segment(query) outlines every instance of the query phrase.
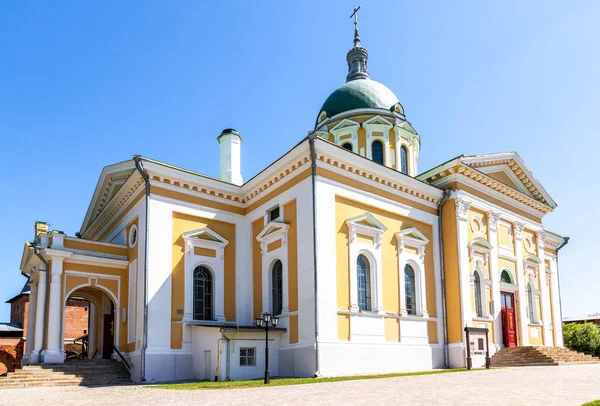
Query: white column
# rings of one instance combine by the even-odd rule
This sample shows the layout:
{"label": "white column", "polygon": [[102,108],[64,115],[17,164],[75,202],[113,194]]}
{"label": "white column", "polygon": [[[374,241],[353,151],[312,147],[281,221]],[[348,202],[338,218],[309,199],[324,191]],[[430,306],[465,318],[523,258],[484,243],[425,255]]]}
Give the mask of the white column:
{"label": "white column", "polygon": [[520,336],[521,337],[520,346],[525,346],[529,345],[529,339],[528,320],[526,308],[527,301],[526,286],[527,280],[526,282],[524,271],[522,233],[524,228],[524,224],[516,221],[513,225],[513,238],[516,261],[516,273],[518,288],[518,298],[519,319],[518,323]]}
{"label": "white column", "polygon": [[557,263],[558,258],[554,257],[551,261],[551,267],[550,269],[551,273],[550,277],[552,286],[552,307],[553,311],[552,318],[553,331],[555,339],[554,346],[559,347],[563,347],[562,323],[559,290],[558,274]]}
{"label": "white column", "polygon": [[467,214],[471,204],[460,197],[455,200],[456,207],[457,229],[459,271],[459,279],[461,303],[461,319],[462,323],[461,330],[466,326],[471,327],[473,314],[471,302],[471,287],[469,263],[468,246]]}
{"label": "white column", "polygon": [[543,230],[538,232],[536,236],[538,252],[538,257],[542,263],[539,265],[538,276],[539,286],[541,298],[541,321],[543,324],[543,342],[545,346],[552,346],[552,333],[550,327],[552,323],[551,316],[549,290],[549,278],[547,274],[544,249],[545,245],[544,241],[545,235]]}
{"label": "white column", "polygon": [[35,344],[35,326],[36,322],[37,300],[37,293],[38,289],[36,283],[30,283],[30,290],[28,310],[27,330],[26,337],[26,351],[24,356],[22,360],[22,365],[27,365],[31,363],[31,356],[34,350]]}
{"label": "white column", "polygon": [[47,347],[43,354],[43,363],[63,363],[65,356],[61,343],[62,333],[61,324],[63,307],[61,303],[61,283],[63,267],[63,257],[55,257],[51,259],[50,297],[49,295]]}
{"label": "white column", "polygon": [[34,349],[30,359],[30,363],[37,363],[41,361],[40,357],[40,353],[43,349],[43,344],[45,324],[46,289],[46,281],[47,277],[45,268],[37,271],[38,275],[37,296],[37,300],[35,312],[36,313],[35,322],[34,345]]}
{"label": "white column", "polygon": [[90,302],[89,307],[89,314],[88,345],[88,359],[92,359],[93,356],[96,350],[96,341],[97,323],[96,319],[97,309],[94,303]]}
{"label": "white column", "polygon": [[491,244],[492,248],[490,252],[489,262],[490,278],[492,282],[492,292],[493,310],[492,314],[494,322],[494,340],[496,345],[496,349],[500,348],[503,341],[501,309],[500,276],[498,258],[498,248],[499,242],[497,234],[497,225],[501,214],[493,211],[489,211],[485,214],[487,215],[488,229],[488,242]]}

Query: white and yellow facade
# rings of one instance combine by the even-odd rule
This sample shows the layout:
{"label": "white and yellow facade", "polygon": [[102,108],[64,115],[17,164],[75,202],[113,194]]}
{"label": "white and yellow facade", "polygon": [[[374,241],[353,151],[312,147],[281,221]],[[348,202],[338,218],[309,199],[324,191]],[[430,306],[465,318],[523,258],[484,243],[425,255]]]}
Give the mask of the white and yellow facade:
{"label": "white and yellow facade", "polygon": [[[49,231],[38,223],[33,243],[26,243],[20,270],[30,275],[31,305],[25,362],[63,362],[64,307],[68,297],[84,297],[91,302],[90,355],[102,356],[111,343],[130,362],[132,379],[150,381],[193,379],[241,379],[262,377],[264,369],[264,332],[253,328],[253,319],[273,309],[273,264],[282,264],[280,327],[270,334],[270,371],[272,376],[333,376],[465,366],[464,326],[488,327],[492,353],[504,347],[501,292],[514,295],[517,345],[562,346],[557,260],[557,251],[565,239],[543,229],[542,218],[557,207],[516,153],[462,156],[418,176],[420,137],[405,117],[403,107],[388,94],[365,106],[350,99],[326,103],[318,116],[315,131],[252,179],[243,184],[240,172],[241,137],[231,129],[221,134],[221,180],[141,157],[109,166],[103,170],[77,239]],[[210,317],[198,317],[194,275],[201,266],[211,271]],[[254,348],[253,365],[243,365],[241,349]],[[378,88],[367,78],[355,79],[361,89]],[[406,265],[413,270],[412,280],[407,281]]]}

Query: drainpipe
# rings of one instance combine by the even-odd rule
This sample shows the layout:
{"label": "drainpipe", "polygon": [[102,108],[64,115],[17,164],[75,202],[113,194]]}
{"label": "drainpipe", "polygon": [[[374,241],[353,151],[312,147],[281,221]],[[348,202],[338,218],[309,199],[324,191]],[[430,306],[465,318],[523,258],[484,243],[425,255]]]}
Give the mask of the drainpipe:
{"label": "drainpipe", "polygon": [[[49,292],[50,286],[50,281],[48,277],[48,272],[50,272],[50,268],[49,264],[45,258],[40,254],[40,249],[39,245],[34,245],[34,254],[45,264],[47,273],[46,280],[46,302],[48,302],[44,304],[44,311],[43,326],[42,330],[45,331],[47,327],[46,323],[48,315],[48,306],[50,291]],[[47,342],[47,334],[43,334],[42,345],[39,354],[39,358],[41,361],[41,356],[43,351],[46,346]]]}
{"label": "drainpipe", "polygon": [[442,302],[442,316],[443,320],[444,342],[443,344],[444,348],[444,357],[445,367],[449,368],[448,332],[447,325],[447,303],[445,284],[444,248],[443,242],[442,219],[442,208],[444,204],[450,196],[452,189],[445,189],[443,197],[438,206],[438,235],[440,250],[439,248],[441,280]]}
{"label": "drainpipe", "polygon": [[[564,237],[564,241],[563,242],[556,250],[556,258],[557,280],[558,284],[559,302],[561,321],[561,325],[560,327],[562,331],[562,328],[563,314],[562,307],[561,292],[560,283],[559,262],[559,258],[558,254],[560,249],[567,245],[570,239],[570,237],[566,236],[568,237]],[[563,344],[564,346],[564,341]]]}
{"label": "drainpipe", "polygon": [[315,148],[315,141],[317,136],[314,132],[308,135],[310,152],[311,166],[312,198],[313,251],[314,256],[313,260],[314,274],[314,316],[315,321],[314,325],[315,331],[315,377],[320,376],[319,349],[319,334],[318,301],[318,293],[317,278],[318,280],[317,267],[318,263],[317,256],[317,247],[316,214],[316,178],[317,160]]}
{"label": "drainpipe", "polygon": [[227,349],[226,358],[226,377],[225,381],[230,381],[230,343],[231,339],[226,336],[224,331],[220,331],[222,332],[222,339],[226,340],[227,344],[226,349]]}
{"label": "drainpipe", "polygon": [[146,382],[146,356],[148,329],[148,300],[147,300],[148,284],[147,272],[148,266],[148,255],[149,233],[149,224],[148,226],[149,210],[150,182],[147,173],[143,167],[142,159],[140,155],[136,155],[133,157],[136,168],[140,173],[145,183],[145,225],[146,231],[144,253],[144,305],[143,328],[143,343],[141,351],[141,381]]}

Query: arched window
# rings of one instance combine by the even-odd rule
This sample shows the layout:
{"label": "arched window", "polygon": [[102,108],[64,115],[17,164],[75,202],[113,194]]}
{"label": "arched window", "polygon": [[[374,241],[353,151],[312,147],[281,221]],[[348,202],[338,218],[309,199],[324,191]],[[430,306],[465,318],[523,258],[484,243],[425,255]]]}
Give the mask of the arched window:
{"label": "arched window", "polygon": [[381,141],[375,140],[372,144],[372,160],[380,164],[384,164],[383,147],[383,145]]}
{"label": "arched window", "polygon": [[529,321],[532,323],[536,322],[534,304],[534,298],[532,289],[531,284],[528,284],[527,287],[528,311]]}
{"label": "arched window", "polygon": [[505,270],[504,269],[501,273],[501,282],[506,283],[512,284],[512,281],[509,273]]}
{"label": "arched window", "polygon": [[273,265],[271,275],[272,273],[272,315],[279,315],[282,313],[283,303],[283,269],[281,261],[277,260]]}
{"label": "arched window", "polygon": [[371,293],[370,268],[369,263],[367,259],[364,255],[359,255],[357,259],[357,276],[358,298],[358,302],[359,310],[367,311],[371,311]]}
{"label": "arched window", "polygon": [[405,275],[405,296],[406,310],[409,315],[417,315],[416,302],[415,276],[415,273],[413,269],[410,265],[406,265],[404,271]]}
{"label": "arched window", "polygon": [[483,317],[482,296],[481,282],[480,277],[478,272],[474,272],[474,294],[475,306],[476,316],[479,317]]}
{"label": "arched window", "polygon": [[193,289],[194,303],[193,308],[194,320],[213,320],[213,284],[212,275],[209,269],[203,266],[199,266],[195,268],[193,275]]}
{"label": "arched window", "polygon": [[400,151],[400,171],[405,174],[409,173],[408,172],[408,162],[407,164],[408,158],[408,154],[407,149],[405,146],[401,146]]}
{"label": "arched window", "polygon": [[353,147],[351,143],[344,143],[342,146],[342,148],[347,149],[345,150],[353,151]]}

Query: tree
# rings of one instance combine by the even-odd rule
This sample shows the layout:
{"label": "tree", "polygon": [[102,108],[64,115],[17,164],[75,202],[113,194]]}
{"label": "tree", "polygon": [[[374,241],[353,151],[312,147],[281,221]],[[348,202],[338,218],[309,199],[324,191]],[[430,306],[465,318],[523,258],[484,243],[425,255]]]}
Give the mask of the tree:
{"label": "tree", "polygon": [[564,343],[566,347],[572,350],[596,356],[600,356],[600,328],[593,323],[585,323],[581,324],[571,323],[563,325],[563,331]]}

